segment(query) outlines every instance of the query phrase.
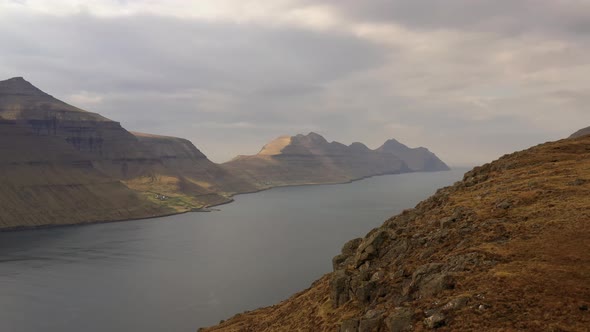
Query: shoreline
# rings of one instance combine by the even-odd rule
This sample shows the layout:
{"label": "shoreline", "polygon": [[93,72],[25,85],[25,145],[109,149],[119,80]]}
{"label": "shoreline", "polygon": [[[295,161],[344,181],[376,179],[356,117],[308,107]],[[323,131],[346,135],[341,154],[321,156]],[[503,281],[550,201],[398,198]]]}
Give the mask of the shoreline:
{"label": "shoreline", "polygon": [[20,226],[5,228],[0,228],[0,233],[30,231],[43,230],[52,228],[71,227],[89,226],[98,224],[115,223],[150,219],[161,218],[190,213],[209,212],[216,212],[210,208],[226,205],[235,202],[234,197],[242,195],[258,193],[276,188],[301,187],[306,186],[338,185],[347,184],[375,177],[390,175],[398,175],[414,173],[426,173],[447,172],[460,167],[456,167],[445,170],[427,171],[395,172],[371,175],[359,178],[341,182],[309,183],[277,185],[252,191],[236,193],[228,196],[228,201],[217,204],[206,205],[196,210],[191,210],[179,212],[166,213],[159,215],[155,215],[142,217],[121,219],[91,221],[69,224],[54,224],[31,226]]}

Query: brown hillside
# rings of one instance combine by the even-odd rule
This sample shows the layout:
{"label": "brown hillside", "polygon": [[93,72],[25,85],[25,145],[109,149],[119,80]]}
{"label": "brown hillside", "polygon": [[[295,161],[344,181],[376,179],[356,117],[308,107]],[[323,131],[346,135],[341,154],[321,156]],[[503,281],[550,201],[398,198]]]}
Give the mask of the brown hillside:
{"label": "brown hillside", "polygon": [[50,136],[40,136],[30,130],[28,126],[16,124],[12,121],[0,121],[0,212],[0,229],[9,229],[40,226],[75,224],[88,222],[120,220],[155,216],[168,214],[175,211],[146,201],[119,181],[106,175],[95,167],[85,156],[61,138]]}
{"label": "brown hillside", "polygon": [[142,218],[188,211],[207,206],[229,202],[233,193],[251,191],[258,189],[210,161],[189,141],[177,138],[130,133],[119,124],[95,113],[85,111],[58,100],[19,77],[0,82],[0,207],[3,211],[0,215],[0,229],[69,224]]}
{"label": "brown hillside", "polygon": [[524,151],[505,156],[496,161],[474,169],[466,174],[463,180],[450,187],[441,189],[433,196],[399,215],[392,218],[360,239],[349,241],[333,262],[335,271],[323,277],[306,290],[277,305],[238,315],[219,325],[203,331],[422,331],[436,328],[440,331],[590,331],[590,165],[590,135],[579,138],[547,143]]}
{"label": "brown hillside", "polygon": [[581,137],[586,135],[590,135],[590,127],[586,127],[586,128],[581,129],[572,134],[569,138],[574,138]]}

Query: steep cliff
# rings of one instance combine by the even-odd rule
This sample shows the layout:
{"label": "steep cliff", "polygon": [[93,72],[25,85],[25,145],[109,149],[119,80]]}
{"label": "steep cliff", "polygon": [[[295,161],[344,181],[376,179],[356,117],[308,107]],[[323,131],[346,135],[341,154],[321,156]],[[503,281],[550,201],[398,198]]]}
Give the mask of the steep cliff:
{"label": "steep cliff", "polygon": [[95,113],[88,112],[67,104],[38,89],[21,77],[0,82],[0,164],[3,171],[0,175],[0,205],[4,211],[0,216],[0,228],[8,228],[118,220],[147,217],[186,211],[230,201],[229,196],[235,193],[256,190],[253,186],[234,176],[210,161],[191,143],[183,139],[130,133],[119,124]]}
{"label": "steep cliff", "polygon": [[266,145],[262,149],[257,155],[249,156],[240,156],[224,164],[223,167],[240,176],[247,181],[255,184],[261,188],[285,185],[291,185],[346,182],[370,176],[405,172],[410,171],[404,162],[392,154],[381,153],[371,150],[361,143],[354,143],[348,146],[337,142],[329,142],[317,133],[310,133],[306,135],[301,135],[280,137]]}
{"label": "steep cliff", "polygon": [[9,120],[0,120],[0,212],[0,229],[8,229],[39,226],[73,224],[89,222],[119,220],[148,217],[168,214],[174,211],[147,201],[118,181],[98,170],[89,159],[60,137],[50,136],[40,136],[27,125],[19,124]]}
{"label": "steep cliff", "polygon": [[543,144],[524,151],[511,154],[466,173],[463,180],[449,187],[441,189],[433,196],[387,221],[361,238],[352,240],[344,245],[342,253],[333,259],[333,272],[318,280],[308,289],[279,304],[238,315],[206,331],[419,331],[435,329],[442,331],[587,331],[590,324],[590,212],[590,135],[577,138]]}

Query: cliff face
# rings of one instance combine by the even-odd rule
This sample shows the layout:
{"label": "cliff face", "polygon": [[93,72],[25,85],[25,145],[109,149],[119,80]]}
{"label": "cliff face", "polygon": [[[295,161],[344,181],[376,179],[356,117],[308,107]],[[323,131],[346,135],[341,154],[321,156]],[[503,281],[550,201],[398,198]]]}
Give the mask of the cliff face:
{"label": "cliff face", "polygon": [[381,153],[371,150],[361,143],[354,143],[349,146],[336,142],[329,142],[315,132],[307,135],[299,135],[291,137],[281,137],[266,145],[256,156],[240,156],[224,164],[223,167],[262,188],[271,186],[345,182],[370,176],[405,172],[410,171],[405,163],[393,154]]}
{"label": "cliff face", "polygon": [[414,148],[410,148],[394,139],[391,139],[387,141],[380,147],[376,151],[384,153],[390,153],[398,157],[406,163],[411,170],[416,171],[438,171],[449,170],[449,167],[433,153],[424,147]]}
{"label": "cliff face", "polygon": [[119,181],[106,175],[95,167],[89,159],[60,137],[50,136],[40,136],[27,125],[0,119],[0,212],[0,229],[55,225],[74,224],[88,222],[120,220],[147,217],[168,214],[173,210],[146,201]]}
{"label": "cliff face", "polygon": [[230,201],[229,195],[237,192],[250,191],[256,189],[210,161],[188,141],[175,138],[130,133],[117,123],[94,113],[88,112],[62,102],[43,92],[20,77],[0,82],[0,161],[3,171],[0,175],[0,199],[0,206],[5,208],[0,217],[0,228],[7,228],[117,220],[147,217],[185,211]]}
{"label": "cliff face", "polygon": [[440,189],[435,195],[385,222],[362,238],[352,240],[344,245],[342,253],[333,259],[333,272],[316,281],[310,288],[277,305],[238,315],[206,331],[419,331],[435,329],[444,331],[586,331],[590,325],[590,228],[588,208],[590,204],[590,135],[578,138],[548,143],[506,156],[466,173],[463,180],[450,187]]}

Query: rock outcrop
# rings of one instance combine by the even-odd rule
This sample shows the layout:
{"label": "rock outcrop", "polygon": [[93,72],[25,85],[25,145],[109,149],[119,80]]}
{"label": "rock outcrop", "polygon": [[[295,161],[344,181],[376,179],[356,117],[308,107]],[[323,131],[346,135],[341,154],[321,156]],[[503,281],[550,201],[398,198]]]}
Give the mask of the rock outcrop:
{"label": "rock outcrop", "polygon": [[440,190],[433,196],[387,221],[364,237],[345,244],[340,255],[333,259],[333,271],[314,283],[310,288],[276,305],[237,315],[219,325],[201,331],[413,331],[587,331],[590,324],[588,308],[590,300],[590,216],[590,135],[540,145],[524,151],[511,154],[466,173],[463,180]]}
{"label": "rock outcrop", "polygon": [[372,150],[362,143],[355,142],[348,146],[337,142],[329,142],[319,134],[313,132],[306,135],[286,136],[280,137],[264,146],[257,155],[249,156],[239,156],[222,165],[226,169],[261,188],[265,188],[277,186],[325,183],[341,183],[376,175],[391,174],[416,171],[448,170],[448,167],[433,154],[424,148],[410,149],[399,143],[397,148],[393,148],[393,139],[377,150]]}

